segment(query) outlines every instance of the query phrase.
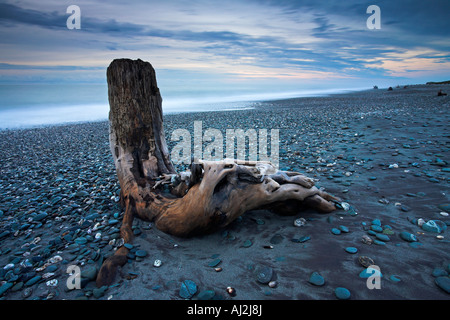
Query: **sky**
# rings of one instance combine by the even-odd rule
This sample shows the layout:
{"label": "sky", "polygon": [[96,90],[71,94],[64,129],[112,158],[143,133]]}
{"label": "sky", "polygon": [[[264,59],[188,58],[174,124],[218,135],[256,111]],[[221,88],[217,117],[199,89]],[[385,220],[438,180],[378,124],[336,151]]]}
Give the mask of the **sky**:
{"label": "sky", "polygon": [[[283,0],[229,0],[225,1],[169,0],[162,1],[144,0],[125,1],[63,0],[0,0],[0,84],[49,83],[77,84],[81,83],[106,84],[106,68],[113,59],[120,58],[142,59],[151,63],[156,70],[159,87],[172,96],[189,92],[191,96],[220,91],[224,94],[243,94],[276,93],[339,88],[383,87],[437,81],[450,80],[450,0],[408,1],[307,0],[303,1]],[[68,29],[66,22],[71,14],[65,11],[71,4],[80,7],[80,29]],[[380,7],[380,29],[369,29],[366,23],[371,14],[365,11],[371,4]]]}

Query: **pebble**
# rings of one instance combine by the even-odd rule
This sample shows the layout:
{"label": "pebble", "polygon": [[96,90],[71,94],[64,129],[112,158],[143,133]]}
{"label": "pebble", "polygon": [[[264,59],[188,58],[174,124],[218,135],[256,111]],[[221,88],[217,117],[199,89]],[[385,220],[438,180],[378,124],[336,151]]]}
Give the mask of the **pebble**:
{"label": "pebble", "polygon": [[387,242],[391,240],[390,239],[388,235],[384,234],[377,233],[376,236],[377,239],[383,241],[383,242]]}
{"label": "pebble", "polygon": [[209,268],[210,267],[214,267],[218,266],[221,262],[222,260],[218,258],[216,259],[215,259],[208,263]]}
{"label": "pebble", "polygon": [[434,279],[436,280],[435,281],[436,285],[447,293],[450,294],[450,278],[448,277],[438,277]]}
{"label": "pebble", "polygon": [[381,226],[375,225],[371,225],[371,230],[375,231],[376,232],[380,232],[380,234],[383,230]]}
{"label": "pebble", "polygon": [[153,264],[154,267],[160,267],[162,265],[162,261],[158,259],[156,259]]}
{"label": "pebble", "polygon": [[0,288],[0,296],[10,289],[12,286],[13,288],[14,283],[10,282],[7,282],[3,284]]}
{"label": "pebble", "polygon": [[97,299],[98,299],[104,296],[106,291],[108,290],[108,286],[106,285],[103,286],[99,288],[94,288],[92,291],[93,296]]}
{"label": "pebble", "polygon": [[215,291],[213,290],[202,290],[197,296],[198,299],[201,300],[212,300],[215,296]]}
{"label": "pebble", "polygon": [[305,242],[311,239],[311,237],[309,236],[302,236],[298,238],[295,238],[291,239],[292,242],[301,243]]}
{"label": "pebble", "polygon": [[251,244],[253,244],[251,240],[245,240],[242,246],[245,248],[247,248],[251,246],[253,245]]}
{"label": "pebble", "polygon": [[335,294],[336,298],[340,299],[341,300],[346,300],[350,298],[351,294],[349,290],[343,287],[337,287],[335,290]]}
{"label": "pebble", "polygon": [[197,291],[197,286],[195,282],[191,280],[184,280],[181,284],[180,291],[179,289],[179,294],[181,298],[188,299],[192,298],[192,296],[194,296]]}
{"label": "pebble", "polygon": [[29,287],[35,284],[39,281],[40,281],[42,277],[39,275],[36,276],[30,279],[26,282],[25,281],[25,286]]}
{"label": "pebble", "polygon": [[302,218],[301,218],[294,220],[294,226],[299,227],[304,226],[306,223],[306,219]]}
{"label": "pebble", "polygon": [[401,239],[402,239],[408,242],[414,242],[418,241],[416,236],[413,234],[406,232],[401,232],[399,235]]}
{"label": "pebble", "polygon": [[337,228],[332,228],[331,231],[331,233],[335,235],[339,235],[341,234],[341,230],[340,230]]}
{"label": "pebble", "polygon": [[314,272],[310,275],[309,282],[310,283],[316,286],[320,286],[324,285],[325,281],[325,280],[318,272]]}
{"label": "pebble", "polygon": [[283,238],[284,237],[279,234],[277,234],[275,235],[270,239],[270,243],[273,244],[278,244],[282,242]]}
{"label": "pebble", "polygon": [[447,225],[443,222],[439,220],[429,220],[428,222],[424,223],[421,227],[424,231],[436,233],[440,233],[444,232],[447,228]]}
{"label": "pebble", "polygon": [[355,247],[346,247],[345,250],[347,253],[354,254],[358,252],[358,249]]}
{"label": "pebble", "polygon": [[141,258],[146,257],[148,253],[146,252],[148,251],[142,250],[137,250],[135,253],[136,257],[140,257]]}
{"label": "pebble", "polygon": [[375,264],[374,260],[369,257],[365,256],[361,256],[358,258],[358,262],[364,267],[367,268],[372,265],[376,265]]}
{"label": "pebble", "polygon": [[271,281],[273,274],[273,269],[267,266],[262,265],[258,265],[255,269],[254,271],[255,277],[258,282],[263,284],[267,284]]}
{"label": "pebble", "polygon": [[441,268],[435,268],[432,273],[432,275],[433,277],[448,276],[448,272],[445,270]]}
{"label": "pebble", "polygon": [[373,241],[369,236],[365,235],[363,235],[361,241],[365,244],[370,245],[374,242]]}

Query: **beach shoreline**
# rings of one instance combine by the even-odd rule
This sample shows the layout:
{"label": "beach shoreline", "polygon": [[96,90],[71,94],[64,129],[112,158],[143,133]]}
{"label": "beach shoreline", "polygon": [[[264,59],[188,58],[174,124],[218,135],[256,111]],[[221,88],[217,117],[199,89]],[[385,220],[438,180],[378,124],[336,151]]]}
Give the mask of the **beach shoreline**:
{"label": "beach shoreline", "polygon": [[[336,300],[335,288],[348,288],[351,300],[449,300],[450,294],[444,290],[450,272],[449,233],[450,218],[440,212],[450,213],[450,111],[450,96],[436,96],[439,89],[450,94],[450,84],[408,86],[331,95],[259,102],[255,109],[164,114],[164,129],[170,153],[176,143],[171,137],[176,129],[186,129],[192,133],[195,121],[202,121],[203,129],[214,128],[224,133],[228,129],[278,129],[280,133],[280,169],[301,172],[317,180],[316,185],[348,202],[355,211],[338,210],[330,214],[321,214],[310,209],[292,216],[282,216],[263,210],[250,211],[222,230],[211,234],[185,239],[164,234],[147,222],[135,219],[133,226],[135,236],[129,261],[119,272],[113,285],[96,289],[94,278],[102,259],[113,253],[118,241],[123,212],[117,201],[120,190],[109,146],[107,121],[66,124],[0,131],[0,262],[0,297],[6,300],[48,299],[181,300],[180,287],[185,279],[195,282],[198,289],[192,300],[203,298],[230,300]],[[369,289],[359,256],[370,257],[382,273],[380,289]],[[78,265],[82,274],[82,289],[68,290],[69,265]],[[273,270],[274,287],[258,282],[253,271],[262,265]],[[417,224],[419,219],[442,221],[440,232],[426,230]],[[316,272],[325,280],[322,285],[313,284],[310,277]],[[307,221],[303,227],[294,227],[294,219],[303,218]],[[404,232],[415,235],[418,241],[403,240]],[[230,296],[225,289],[230,286],[236,289],[236,296]],[[369,245],[361,241],[366,235],[376,242]],[[159,267],[154,266],[154,260],[162,260]],[[347,248],[356,248],[356,253],[348,252]],[[178,165],[177,171],[186,169]]]}

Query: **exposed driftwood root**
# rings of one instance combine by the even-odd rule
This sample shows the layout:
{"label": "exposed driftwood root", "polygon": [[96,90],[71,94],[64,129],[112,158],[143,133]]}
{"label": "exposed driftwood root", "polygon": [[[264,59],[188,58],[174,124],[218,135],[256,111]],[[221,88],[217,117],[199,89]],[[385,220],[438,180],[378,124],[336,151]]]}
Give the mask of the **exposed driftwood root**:
{"label": "exposed driftwood root", "polygon": [[[156,82],[155,72],[149,63],[138,60],[119,59],[112,62],[108,69],[107,73],[110,108],[110,145],[121,189],[121,201],[126,208],[121,229],[121,235],[125,242],[131,242],[133,237],[131,227],[134,216],[154,222],[157,228],[172,235],[183,237],[210,232],[227,225],[244,213],[252,209],[267,208],[292,213],[302,204],[316,209],[321,212],[330,212],[336,209],[333,202],[340,200],[316,188],[312,179],[298,172],[278,171],[270,162],[227,159],[220,161],[195,161],[188,172],[177,173],[171,163],[164,135],[161,105],[162,101]],[[126,264],[128,250],[122,246],[110,257],[103,264],[97,278],[97,285],[101,286],[112,282],[117,268]],[[170,193],[164,191],[164,184],[169,188]]]}

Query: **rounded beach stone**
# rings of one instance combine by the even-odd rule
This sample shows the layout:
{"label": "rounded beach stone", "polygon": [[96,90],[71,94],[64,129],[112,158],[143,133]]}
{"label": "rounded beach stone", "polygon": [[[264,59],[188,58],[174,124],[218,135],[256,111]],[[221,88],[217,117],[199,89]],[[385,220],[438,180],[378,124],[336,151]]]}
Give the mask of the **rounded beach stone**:
{"label": "rounded beach stone", "polygon": [[381,226],[373,225],[371,225],[371,230],[375,231],[376,232],[382,232],[383,230]]}
{"label": "rounded beach stone", "polygon": [[244,249],[245,248],[249,248],[248,247],[252,246],[252,241],[250,240],[245,240],[243,244]]}
{"label": "rounded beach stone", "polygon": [[408,242],[413,242],[417,241],[417,239],[415,235],[408,232],[401,232],[399,235],[401,239],[402,239]]}
{"label": "rounded beach stone", "polygon": [[147,251],[143,250],[138,250],[135,252],[135,256],[142,258],[146,256],[147,256],[148,252],[147,254]]}
{"label": "rounded beach stone", "polygon": [[450,278],[448,277],[437,277],[435,280],[436,285],[447,293],[450,294]]}
{"label": "rounded beach stone", "polygon": [[346,300],[350,298],[351,294],[349,290],[343,287],[339,287],[335,289],[335,295],[338,299],[342,300]]}
{"label": "rounded beach stone", "polygon": [[331,233],[335,235],[339,235],[341,234],[341,230],[340,230],[337,228],[332,228],[331,231]]}
{"label": "rounded beach stone", "polygon": [[204,290],[199,293],[197,297],[200,300],[209,300],[213,299],[215,295],[215,291],[213,290]]}
{"label": "rounded beach stone", "polygon": [[320,286],[324,285],[325,281],[325,279],[317,272],[313,272],[310,277],[308,282],[316,286]]}
{"label": "rounded beach stone", "polygon": [[197,291],[197,286],[195,282],[191,280],[184,280],[181,285],[179,292],[180,297],[181,297],[185,299],[190,299]]}
{"label": "rounded beach stone", "polygon": [[279,234],[275,234],[270,240],[270,243],[273,244],[278,244],[282,242],[283,238],[284,237]]}
{"label": "rounded beach stone", "polygon": [[379,219],[375,219],[372,221],[372,225],[380,226],[381,228],[381,221]]}
{"label": "rounded beach stone", "polygon": [[255,273],[256,280],[260,283],[264,284],[268,284],[271,280],[273,275],[273,269],[267,266],[259,265],[255,268],[254,274]]}
{"label": "rounded beach stone", "polygon": [[209,268],[210,267],[214,267],[218,266],[221,262],[222,260],[218,258],[216,259],[215,259],[208,263]]}
{"label": "rounded beach stone", "polygon": [[435,277],[448,276],[448,272],[441,268],[435,268],[432,273],[432,276]]}
{"label": "rounded beach stone", "polygon": [[358,252],[358,249],[355,247],[349,247],[345,248],[345,251],[351,254],[354,254]]}
{"label": "rounded beach stone", "polygon": [[382,234],[378,233],[377,235],[376,233],[376,237],[379,241],[380,240],[384,242],[390,241],[390,239],[386,234]]}

